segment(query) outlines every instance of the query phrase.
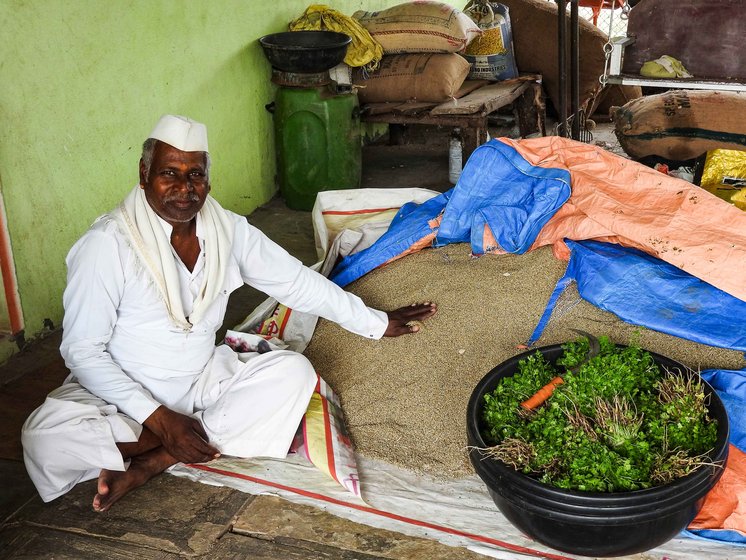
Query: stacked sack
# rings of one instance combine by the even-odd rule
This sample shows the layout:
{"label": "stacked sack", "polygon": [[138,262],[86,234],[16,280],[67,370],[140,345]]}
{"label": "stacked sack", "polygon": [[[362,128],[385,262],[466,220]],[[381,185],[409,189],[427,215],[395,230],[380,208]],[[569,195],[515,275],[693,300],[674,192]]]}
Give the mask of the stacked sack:
{"label": "stacked sack", "polygon": [[378,68],[370,73],[360,68],[353,73],[353,84],[357,86],[359,99],[362,103],[415,101],[440,103],[454,97],[469,73],[470,63],[456,53],[463,52],[472,40],[483,32],[467,15],[450,5],[434,1],[426,0],[405,3],[377,12],[358,11],[352,15],[383,48],[384,55]]}

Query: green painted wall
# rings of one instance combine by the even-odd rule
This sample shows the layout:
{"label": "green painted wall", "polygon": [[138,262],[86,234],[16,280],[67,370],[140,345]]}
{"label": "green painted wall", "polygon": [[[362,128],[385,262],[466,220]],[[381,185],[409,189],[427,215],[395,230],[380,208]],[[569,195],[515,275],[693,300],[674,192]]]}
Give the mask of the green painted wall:
{"label": "green painted wall", "polygon": [[[263,107],[274,98],[269,66],[256,39],[265,34],[285,30],[288,21],[299,16],[311,2],[299,0],[1,0],[0,25],[3,35],[0,60],[0,172],[27,338],[41,331],[44,317],[59,325],[62,315],[61,296],[65,282],[64,258],[69,248],[97,216],[113,207],[136,184],[140,145],[162,113],[184,114],[207,124],[212,160],[213,195],[230,210],[246,214],[270,199],[276,190],[271,116]],[[400,0],[340,0],[327,5],[348,15],[361,8],[370,10],[398,4]]]}

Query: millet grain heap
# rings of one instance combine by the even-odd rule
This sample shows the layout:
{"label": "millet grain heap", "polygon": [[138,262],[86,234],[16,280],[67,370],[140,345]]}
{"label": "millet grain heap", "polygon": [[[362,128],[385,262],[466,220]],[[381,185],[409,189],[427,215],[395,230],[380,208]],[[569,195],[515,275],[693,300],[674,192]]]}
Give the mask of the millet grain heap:
{"label": "millet grain heap", "polygon": [[[416,302],[435,301],[439,312],[421,325],[421,331],[414,335],[372,341],[350,333],[325,320],[320,321],[305,354],[340,397],[354,445],[359,453],[415,471],[442,477],[459,477],[473,473],[466,452],[466,408],[471,392],[484,375],[501,362],[523,351],[517,347],[529,338],[558,279],[564,274],[566,263],[554,258],[549,246],[521,255],[489,255],[472,259],[469,244],[454,244],[409,255],[364,276],[346,288],[374,308],[389,310]],[[710,347],[628,324],[580,299],[573,286],[562,297],[537,347],[578,338],[572,327],[627,345],[634,336],[642,347],[677,360],[694,369],[718,368],[739,369],[745,366],[742,353]]]}

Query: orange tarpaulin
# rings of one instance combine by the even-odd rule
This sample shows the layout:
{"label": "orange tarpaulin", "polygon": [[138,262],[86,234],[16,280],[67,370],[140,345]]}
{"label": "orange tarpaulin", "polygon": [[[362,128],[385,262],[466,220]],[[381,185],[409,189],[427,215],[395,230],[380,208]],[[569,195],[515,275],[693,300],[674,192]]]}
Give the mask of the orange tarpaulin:
{"label": "orange tarpaulin", "polygon": [[571,174],[572,193],[570,198],[544,226],[533,244],[532,249],[551,243],[557,258],[569,259],[569,251],[562,239],[606,241],[640,249],[685,271],[746,302],[746,213],[704,190],[683,180],[668,176],[645,166],[606,151],[598,147],[559,137],[519,140],[499,139],[513,148],[532,165],[567,169]]}
{"label": "orange tarpaulin", "polygon": [[728,467],[716,485],[707,495],[702,508],[689,526],[689,529],[724,529],[735,530],[746,534],[746,454],[731,443],[729,450]]}

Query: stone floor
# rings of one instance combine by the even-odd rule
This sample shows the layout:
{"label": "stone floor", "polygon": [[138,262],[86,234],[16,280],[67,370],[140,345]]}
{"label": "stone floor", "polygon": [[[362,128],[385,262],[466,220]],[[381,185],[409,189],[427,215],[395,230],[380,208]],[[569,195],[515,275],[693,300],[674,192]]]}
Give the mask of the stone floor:
{"label": "stone floor", "polygon": [[[59,385],[67,373],[58,351],[61,333],[57,331],[34,343],[0,368],[0,467],[0,558],[17,559],[55,558],[60,560],[113,559],[138,557],[142,559],[200,558],[223,559],[325,559],[428,558],[449,559],[478,558],[475,553],[350,522],[316,509],[265,496],[253,496],[231,489],[208,486],[167,475],[159,476],[122,499],[106,514],[95,513],[90,506],[95,490],[95,480],[79,485],[66,495],[48,504],[42,503],[27,476],[22,461],[19,433],[23,421],[51,389]],[[372,145],[364,150],[363,187],[424,187],[442,191],[448,188],[447,147],[448,131],[431,130],[413,136],[407,146]],[[280,199],[275,199],[250,215],[248,219],[304,262],[311,265],[316,259],[310,213],[289,210]],[[248,287],[238,291],[231,299],[226,325],[237,325],[264,297]]]}

